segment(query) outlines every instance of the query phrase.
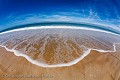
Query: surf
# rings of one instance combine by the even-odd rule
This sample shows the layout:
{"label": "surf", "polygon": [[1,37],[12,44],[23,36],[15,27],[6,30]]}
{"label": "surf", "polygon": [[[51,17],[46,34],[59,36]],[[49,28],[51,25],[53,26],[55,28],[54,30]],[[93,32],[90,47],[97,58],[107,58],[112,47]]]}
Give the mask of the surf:
{"label": "surf", "polygon": [[[91,51],[92,50],[96,50],[96,51],[105,53],[108,52],[116,52],[115,44],[120,42],[120,40],[119,35],[106,31],[101,30],[97,29],[88,28],[71,26],[39,26],[41,27],[38,26],[34,27],[28,27],[17,29],[12,30],[0,33],[0,46],[5,48],[8,51],[12,52],[17,56],[21,56],[25,58],[30,62],[33,64],[34,64],[41,67],[58,67],[71,66],[75,64],[76,64],[87,56]],[[5,45],[7,44],[6,43],[5,39],[11,39],[11,41],[13,37],[13,40],[17,39],[17,38],[22,39],[22,37],[20,38],[18,38],[20,37],[15,35],[21,35],[22,33],[23,37],[24,38],[27,39],[26,36],[28,37],[32,35],[32,34],[36,34],[35,37],[38,33],[39,35],[37,36],[41,36],[41,34],[47,34],[45,33],[52,34],[50,35],[56,34],[60,35],[60,37],[67,37],[68,34],[71,38],[74,38],[70,40],[76,43],[76,45],[79,44],[75,42],[74,36],[76,36],[80,35],[82,36],[81,34],[89,35],[89,31],[92,37],[89,38],[92,40],[93,40],[103,43],[105,42],[102,40],[101,40],[103,36],[104,37],[105,37],[104,34],[107,35],[108,38],[113,37],[113,39],[111,38],[112,39],[108,42],[110,43],[109,46],[111,47],[106,47],[106,51],[105,49],[97,49],[100,47],[96,48],[93,48],[90,46],[89,45],[87,46],[82,45],[82,49],[84,47],[83,51],[80,56],[75,59],[73,59],[73,60],[66,63],[62,63],[58,64],[59,63],[54,64],[50,64],[50,65],[46,63],[37,61],[38,60],[33,60],[31,57],[24,53],[24,51],[22,52],[15,47],[18,47],[19,49],[18,45],[11,48],[6,47],[10,44]],[[97,35],[101,35],[102,37],[99,37],[94,39],[93,36],[97,37]],[[66,47],[68,46],[70,49],[73,49],[69,47],[70,46],[67,42],[68,45]],[[80,47],[78,46],[79,49],[81,46],[79,43]],[[23,33],[27,33],[28,34],[23,34]],[[94,33],[98,33],[99,34],[94,34]],[[18,43],[21,43],[19,42],[15,41]],[[64,32],[66,31],[66,33],[63,33]],[[88,32],[88,34],[85,33]],[[87,36],[88,38],[90,37],[88,36]],[[37,37],[34,38],[37,39]],[[66,41],[67,38],[65,38]],[[84,40],[83,38],[82,42]],[[26,35],[29,34],[28,36]],[[100,40],[98,39],[101,38]],[[116,39],[115,41],[113,40]],[[107,43],[106,46],[108,45]],[[41,31],[42,29],[42,33]],[[63,35],[65,34],[65,36]],[[79,33],[80,32],[82,33]],[[84,36],[83,37],[84,39]],[[99,43],[98,44],[99,46]]]}

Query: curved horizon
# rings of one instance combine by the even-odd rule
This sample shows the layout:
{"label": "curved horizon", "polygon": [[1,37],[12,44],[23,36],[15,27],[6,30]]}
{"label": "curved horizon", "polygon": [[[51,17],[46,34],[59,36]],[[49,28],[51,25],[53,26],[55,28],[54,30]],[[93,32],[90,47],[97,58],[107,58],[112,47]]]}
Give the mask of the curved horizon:
{"label": "curved horizon", "polygon": [[[42,22],[40,23],[35,23],[27,24],[16,26],[2,30],[1,29],[0,33],[8,32],[14,30],[18,29],[16,30],[23,28],[29,28],[30,30],[31,27],[35,27],[33,28],[37,27],[48,26],[52,28],[56,28],[56,27],[51,27],[53,26],[70,26],[74,28],[80,28],[78,29],[83,28],[88,28],[88,31],[90,29],[94,29],[108,32],[113,33],[119,35],[120,35],[120,32],[116,30],[111,28],[108,26],[106,26],[98,24],[85,23],[81,23],[69,22]],[[60,27],[57,27],[58,28]]]}

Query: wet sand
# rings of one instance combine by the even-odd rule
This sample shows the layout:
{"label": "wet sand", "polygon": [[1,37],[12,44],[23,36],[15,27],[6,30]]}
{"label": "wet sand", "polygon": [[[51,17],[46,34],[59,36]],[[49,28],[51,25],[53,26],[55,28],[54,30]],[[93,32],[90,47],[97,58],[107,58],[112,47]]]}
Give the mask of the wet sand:
{"label": "wet sand", "polygon": [[102,53],[95,51],[91,51],[91,53],[81,61],[76,64],[72,66],[67,67],[51,68],[45,68],[37,66],[27,61],[25,58],[16,56],[12,53],[5,50],[5,49],[1,47],[0,50],[0,80],[120,80],[120,49],[120,45],[117,44],[116,46],[117,52],[113,53]]}

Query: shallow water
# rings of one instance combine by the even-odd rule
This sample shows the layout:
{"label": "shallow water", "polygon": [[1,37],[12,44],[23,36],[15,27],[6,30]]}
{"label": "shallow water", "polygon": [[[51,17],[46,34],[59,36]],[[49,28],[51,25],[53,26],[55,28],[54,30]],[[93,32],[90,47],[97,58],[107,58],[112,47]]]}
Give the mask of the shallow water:
{"label": "shallow water", "polygon": [[99,30],[91,29],[79,28],[77,27],[75,28],[67,26],[55,26],[51,27],[34,27],[24,28],[13,30],[6,32],[1,33],[0,36],[0,44],[1,46],[6,48],[8,51],[15,52],[13,53],[17,56],[22,56],[26,58],[30,62],[39,66],[46,67],[55,67],[70,66],[79,62],[80,61],[89,54],[91,50],[95,50],[101,52],[114,52],[116,51],[115,44],[120,43],[120,36],[116,34],[110,32]]}

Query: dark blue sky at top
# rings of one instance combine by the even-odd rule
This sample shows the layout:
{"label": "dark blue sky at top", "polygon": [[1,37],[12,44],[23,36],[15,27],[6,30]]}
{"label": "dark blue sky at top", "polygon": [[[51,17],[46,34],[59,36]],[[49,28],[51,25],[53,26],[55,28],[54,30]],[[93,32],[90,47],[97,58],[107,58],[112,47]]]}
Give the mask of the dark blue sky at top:
{"label": "dark blue sky at top", "polygon": [[[83,9],[87,11],[87,10],[91,9],[95,12],[97,12],[99,16],[104,18],[109,17],[110,19],[113,18],[117,18],[120,14],[120,1],[118,0],[0,0],[0,17],[3,17],[10,14],[11,13],[16,13],[16,15],[22,15],[31,13],[32,14],[37,13],[41,13],[46,14],[58,12],[65,11],[71,12],[75,10],[76,10],[80,9],[79,10]],[[109,16],[107,15],[108,13],[109,15]],[[86,13],[87,15],[87,12]]]}

